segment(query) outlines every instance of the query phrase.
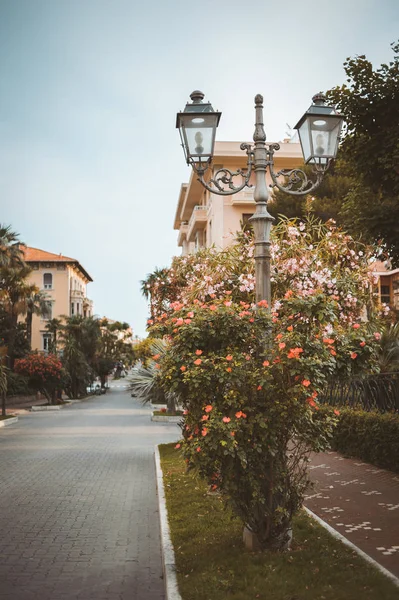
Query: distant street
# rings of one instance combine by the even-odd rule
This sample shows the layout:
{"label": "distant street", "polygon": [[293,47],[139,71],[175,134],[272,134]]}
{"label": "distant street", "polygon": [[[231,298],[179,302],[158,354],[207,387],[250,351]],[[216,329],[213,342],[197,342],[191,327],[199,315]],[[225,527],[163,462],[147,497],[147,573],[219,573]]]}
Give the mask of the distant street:
{"label": "distant street", "polygon": [[177,425],[150,422],[150,409],[144,408],[127,393],[123,380],[114,383],[106,395],[92,398],[55,412],[43,412],[22,416],[17,424],[0,430],[0,600],[164,600],[153,450],[156,443],[173,441],[180,436]]}

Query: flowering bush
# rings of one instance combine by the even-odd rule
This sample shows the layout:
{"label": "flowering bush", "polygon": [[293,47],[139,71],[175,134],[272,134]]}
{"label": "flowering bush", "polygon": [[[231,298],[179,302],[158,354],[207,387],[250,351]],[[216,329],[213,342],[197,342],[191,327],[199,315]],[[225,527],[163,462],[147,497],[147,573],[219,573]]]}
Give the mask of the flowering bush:
{"label": "flowering bush", "polygon": [[250,235],[242,234],[235,245],[220,253],[210,250],[195,255],[174,260],[169,276],[168,286],[178,291],[175,298],[158,293],[156,285],[152,292],[152,335],[165,336],[169,343],[168,350],[159,362],[156,374],[160,386],[178,396],[185,409],[182,440],[177,444],[190,467],[196,467],[214,489],[221,490],[235,512],[256,535],[262,547],[281,548],[286,543],[293,513],[301,506],[307,484],[306,465],[310,451],[320,451],[327,447],[338,415],[332,410],[319,411],[317,399],[330,377],[344,377],[376,369],[376,338],[371,324],[361,321],[367,305],[370,315],[372,310],[371,281],[368,268],[369,252],[331,225],[325,226],[311,220],[306,223],[283,221],[273,231],[272,308],[264,301],[254,305],[254,279],[253,246]]}
{"label": "flowering bush", "polygon": [[62,365],[57,356],[50,354],[46,355],[37,353],[31,353],[25,358],[15,360],[14,371],[28,377],[30,386],[45,395],[50,403],[54,399],[56,390],[60,388],[63,372]]}
{"label": "flowering bush", "polygon": [[[349,323],[358,318],[363,311],[372,309],[372,296],[373,275],[369,268],[372,255],[372,249],[357,242],[337,228],[332,221],[324,224],[310,217],[307,221],[283,220],[272,230],[271,259],[271,274],[273,307],[278,308],[280,299],[288,292],[303,297],[308,297],[316,292],[322,292],[336,300],[340,319]],[[239,233],[236,242],[222,251],[210,248],[185,257],[174,257],[170,270],[164,269],[162,279],[156,278],[151,285],[150,290],[152,318],[148,321],[150,326],[165,318],[172,311],[171,304],[177,301],[189,306],[195,299],[207,303],[229,294],[232,301],[254,302],[255,297],[254,245],[251,232]]]}

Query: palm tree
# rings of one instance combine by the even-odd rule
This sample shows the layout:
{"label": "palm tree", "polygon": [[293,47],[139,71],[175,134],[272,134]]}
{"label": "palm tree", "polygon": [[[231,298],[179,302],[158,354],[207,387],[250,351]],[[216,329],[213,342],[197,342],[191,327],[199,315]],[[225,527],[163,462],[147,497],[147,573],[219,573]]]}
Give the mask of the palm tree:
{"label": "palm tree", "polygon": [[31,350],[32,334],[32,322],[34,314],[38,316],[45,317],[49,316],[50,311],[49,302],[49,296],[41,291],[35,286],[35,288],[32,288],[32,293],[26,297],[25,301],[26,305],[26,316],[27,338],[28,343]]}
{"label": "palm tree", "polygon": [[0,224],[0,267],[14,265],[18,265],[22,266],[24,264],[22,247],[23,245],[19,240],[19,234],[11,230],[11,226],[7,226],[3,224]]}
{"label": "palm tree", "polygon": [[380,341],[380,346],[378,356],[378,360],[381,372],[384,373],[391,372],[399,370],[399,322],[388,325],[383,329]]}
{"label": "palm tree", "polygon": [[14,349],[18,326],[18,317],[28,313],[27,299],[39,291],[35,285],[27,283],[26,279],[31,270],[27,265],[19,266],[6,266],[0,267],[0,279],[1,283],[0,290],[0,303],[3,309],[8,316],[10,328],[8,338],[8,366],[13,369],[14,359]]}
{"label": "palm tree", "polygon": [[62,319],[52,318],[54,319],[49,320],[45,327],[47,331],[52,335],[51,340],[49,346],[49,351],[54,354],[57,354],[57,335],[62,327]]}

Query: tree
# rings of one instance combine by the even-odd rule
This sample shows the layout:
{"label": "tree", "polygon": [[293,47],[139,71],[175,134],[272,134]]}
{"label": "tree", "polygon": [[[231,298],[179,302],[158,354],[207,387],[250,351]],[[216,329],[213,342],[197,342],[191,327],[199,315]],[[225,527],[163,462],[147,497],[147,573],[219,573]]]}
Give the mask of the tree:
{"label": "tree", "polygon": [[21,266],[24,264],[22,247],[23,245],[19,240],[19,234],[11,230],[11,226],[7,226],[3,224],[0,224],[0,267],[9,266]]}
{"label": "tree", "polygon": [[28,377],[30,386],[45,395],[49,403],[55,403],[56,399],[56,392],[61,388],[63,372],[61,363],[57,357],[51,354],[45,355],[37,353],[31,353],[25,358],[15,360],[15,372]]}
{"label": "tree", "polygon": [[29,348],[31,351],[32,339],[32,326],[33,314],[45,318],[49,316],[50,311],[49,302],[49,298],[47,294],[42,292],[36,286],[28,288],[25,302],[26,318],[26,331]]}
{"label": "tree", "polygon": [[[154,356],[156,385],[177,395],[185,410],[180,447],[189,467],[196,468],[214,489],[219,489],[234,511],[257,537],[261,548],[283,549],[289,539],[291,516],[301,507],[308,482],[306,465],[310,454],[327,448],[338,415],[332,409],[320,412],[317,399],[332,377],[348,378],[378,370],[375,328],[381,326],[372,305],[372,278],[369,269],[370,249],[359,243],[330,223],[324,224],[312,217],[302,222],[283,219],[272,231],[272,305],[269,311],[265,300],[255,304],[254,243],[249,234],[240,234],[238,242],[219,252],[209,249],[192,256],[175,258],[167,277],[164,291],[157,288],[151,291],[153,305],[152,334],[158,337],[167,336],[168,346],[163,355]],[[184,281],[173,300],[169,293],[178,281]],[[373,319],[367,324],[361,320],[367,306]]]}
{"label": "tree", "polygon": [[0,278],[1,282],[0,295],[0,302],[3,309],[8,316],[9,326],[7,343],[8,347],[8,365],[12,370],[15,357],[15,347],[18,329],[18,317],[24,315],[28,312],[28,299],[40,291],[35,285],[27,283],[27,278],[31,271],[26,265],[20,266],[15,266],[0,267]]}
{"label": "tree", "polygon": [[399,149],[399,43],[393,43],[392,48],[394,54],[393,59],[389,64],[383,64],[375,71],[371,62],[363,55],[347,59],[344,64],[348,82],[330,90],[327,95],[345,117],[346,125],[340,151],[341,160],[337,170],[338,174],[349,175],[352,179],[352,184],[344,199],[340,214],[345,227],[351,232],[372,243],[377,244],[392,257],[395,263],[399,265]]}
{"label": "tree", "polygon": [[51,334],[51,339],[49,347],[49,351],[53,354],[57,354],[58,346],[57,348],[58,338],[58,334],[62,327],[62,319],[53,318],[47,322],[46,326],[46,330]]}

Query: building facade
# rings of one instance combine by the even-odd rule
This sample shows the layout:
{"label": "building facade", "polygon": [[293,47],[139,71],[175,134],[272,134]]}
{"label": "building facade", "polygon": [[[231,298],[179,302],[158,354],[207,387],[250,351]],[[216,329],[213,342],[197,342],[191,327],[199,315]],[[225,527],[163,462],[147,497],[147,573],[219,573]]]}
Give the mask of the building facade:
{"label": "building facade", "polygon": [[[198,251],[201,247],[209,247],[213,245],[219,249],[225,248],[233,239],[234,235],[255,211],[254,187],[246,187],[239,193],[228,196],[222,196],[211,193],[204,188],[198,180],[196,174],[192,171],[189,183],[182,184],[179,196],[174,225],[174,229],[178,231],[178,246],[182,248],[182,256]],[[246,168],[247,156],[240,148],[240,142],[216,142],[212,169],[213,173],[224,167],[232,171]],[[303,158],[300,144],[286,140],[280,144],[280,150],[274,154],[274,170],[295,168],[303,164]],[[250,185],[255,186],[255,173],[251,174]],[[267,177],[268,184],[273,183],[268,172]],[[235,185],[239,185],[239,176]]]}
{"label": "building facade", "polygon": [[399,269],[392,269],[389,262],[376,261],[372,266],[371,269],[375,275],[376,281],[376,292],[380,301],[383,303],[388,305],[393,310],[399,311]]}
{"label": "building facade", "polygon": [[51,335],[46,329],[46,325],[49,320],[55,318],[61,319],[66,316],[80,315],[84,317],[93,316],[93,301],[87,298],[86,285],[93,280],[77,259],[55,254],[31,247],[24,247],[24,260],[32,269],[28,279],[30,283],[34,284],[48,297],[49,314],[44,318],[33,314],[32,327],[32,350],[48,351]]}

